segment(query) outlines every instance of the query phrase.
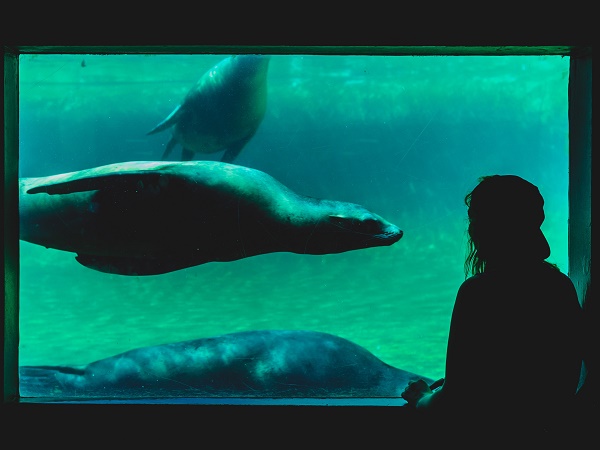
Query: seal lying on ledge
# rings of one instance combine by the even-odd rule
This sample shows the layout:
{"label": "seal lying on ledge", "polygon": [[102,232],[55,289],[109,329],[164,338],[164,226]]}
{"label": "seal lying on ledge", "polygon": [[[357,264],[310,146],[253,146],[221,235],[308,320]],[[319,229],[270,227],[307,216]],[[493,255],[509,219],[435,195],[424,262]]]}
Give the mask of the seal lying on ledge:
{"label": "seal lying on ledge", "polygon": [[113,164],[91,169],[45,177],[20,179],[19,213],[20,217],[20,239],[50,248],[77,253],[77,261],[87,267],[104,272],[125,275],[157,275],[213,261],[230,261],[273,252],[290,252],[302,254],[328,254],[379,246],[388,246],[398,241],[403,233],[397,226],[357,204],[341,201],[317,199],[297,194],[264,172],[232,164],[210,161],[184,162],[129,162]]}
{"label": "seal lying on ledge", "polygon": [[288,330],[260,330],[240,332],[174,343],[138,348],[82,366],[20,366],[20,393],[22,397],[172,397],[257,397],[286,398],[361,397],[398,397],[409,382],[421,378],[428,382],[434,380],[388,365],[361,346],[341,337],[321,332]]}
{"label": "seal lying on ledge", "polygon": [[181,104],[166,118],[147,134],[150,135],[173,127],[173,134],[162,157],[164,161],[178,143],[182,146],[182,161],[188,161],[193,158],[194,153],[213,153],[225,150],[221,162],[233,162],[243,148],[255,134],[265,115],[267,100],[267,75],[270,58],[268,55],[235,55],[224,59],[205,73],[194,87],[190,90]]}

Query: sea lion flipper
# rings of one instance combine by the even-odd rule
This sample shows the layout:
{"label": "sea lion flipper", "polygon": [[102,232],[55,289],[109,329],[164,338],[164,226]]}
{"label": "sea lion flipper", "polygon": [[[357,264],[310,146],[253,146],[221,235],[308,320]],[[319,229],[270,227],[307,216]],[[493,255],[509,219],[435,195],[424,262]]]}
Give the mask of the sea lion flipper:
{"label": "sea lion flipper", "polygon": [[113,179],[119,175],[116,174],[106,175],[80,178],[36,186],[27,190],[28,194],[46,193],[51,195],[62,194],[67,194],[86,191],[97,190],[112,183]]}
{"label": "sea lion flipper", "polygon": [[120,173],[117,172],[112,174],[96,176],[83,177],[56,183],[40,185],[27,190],[28,194],[46,193],[52,195],[107,189],[114,190],[116,186],[124,190],[132,187],[136,187],[142,185],[148,185],[158,183],[159,177],[168,175],[155,172],[148,173],[144,172]]}
{"label": "sea lion flipper", "polygon": [[192,160],[194,155],[194,151],[191,150],[186,148],[183,148],[182,151],[182,161],[190,161]]}
{"label": "sea lion flipper", "polygon": [[229,146],[229,147],[222,156],[221,162],[232,163],[238,155],[249,140],[249,138],[243,139]]}
{"label": "sea lion flipper", "polygon": [[162,156],[162,160],[165,161],[168,157],[177,143],[177,139],[173,136],[169,141],[167,144],[166,148]]}
{"label": "sea lion flipper", "polygon": [[168,116],[151,130],[146,134],[149,135],[154,134],[164,130],[172,126],[177,122],[179,118],[182,105],[178,105]]}
{"label": "sea lion flipper", "polygon": [[81,265],[101,272],[122,275],[137,276],[161,274],[181,269],[189,266],[188,260],[183,259],[177,260],[169,258],[160,259],[156,258],[132,257],[117,257],[111,256],[89,255],[80,253],[75,258]]}

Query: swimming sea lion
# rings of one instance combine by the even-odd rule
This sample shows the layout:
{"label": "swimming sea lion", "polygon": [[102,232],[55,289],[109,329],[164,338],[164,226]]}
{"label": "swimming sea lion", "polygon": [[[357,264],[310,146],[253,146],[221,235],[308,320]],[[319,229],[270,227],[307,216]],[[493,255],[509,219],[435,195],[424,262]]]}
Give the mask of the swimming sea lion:
{"label": "swimming sea lion", "polygon": [[229,261],[272,252],[290,252],[304,254],[328,254],[379,246],[388,246],[398,241],[403,233],[397,226],[357,204],[341,201],[317,199],[297,194],[264,172],[233,164],[211,161],[190,161],[186,162],[129,162],[112,164],[91,169],[44,177],[20,179],[20,239],[50,248],[77,253],[77,261],[83,265],[99,271],[124,275],[152,275],[165,273],[213,261]]}
{"label": "swimming sea lion", "polygon": [[20,366],[20,392],[22,397],[119,397],[269,397],[273,398],[380,397],[398,397],[409,382],[421,378],[430,383],[432,379],[396,368],[384,362],[363,347],[349,340],[327,333],[297,330],[261,330],[226,334],[216,337],[138,348],[82,366]]}
{"label": "swimming sea lion", "polygon": [[267,103],[267,75],[270,58],[268,55],[235,55],[224,59],[203,75],[194,87],[190,90],[182,103],[165,119],[147,134],[153,134],[174,126],[173,135],[167,146],[162,158],[164,161],[178,142],[182,147],[182,161],[191,160],[194,153],[214,153],[225,149],[221,162],[233,162],[247,142],[253,137],[264,117]]}

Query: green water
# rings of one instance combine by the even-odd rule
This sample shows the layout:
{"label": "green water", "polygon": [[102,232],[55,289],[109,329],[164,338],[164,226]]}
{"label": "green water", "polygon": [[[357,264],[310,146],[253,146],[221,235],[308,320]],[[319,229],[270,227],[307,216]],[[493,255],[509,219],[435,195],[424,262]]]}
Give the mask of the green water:
{"label": "green water", "polygon": [[[20,329],[19,362],[23,365],[83,364],[137,347],[257,329],[301,329],[330,332],[363,346],[389,364],[433,378],[443,377],[446,340],[455,293],[464,279],[465,225],[464,195],[475,186],[479,175],[517,173],[537,185],[546,200],[544,230],[552,249],[551,260],[567,273],[568,161],[567,92],[568,57],[358,57],[354,56],[273,56],[269,72],[269,96],[266,118],[236,163],[266,171],[295,191],[306,195],[360,203],[400,227],[405,236],[395,245],[323,256],[276,253],[228,263],[211,263],[163,275],[144,277],[113,276],[79,266],[72,254],[21,242]],[[42,176],[122,161],[160,159],[170,132],[149,136],[144,135],[169,113],[204,71],[223,58],[218,55],[109,56],[91,55],[22,56],[20,71],[20,175]]]}

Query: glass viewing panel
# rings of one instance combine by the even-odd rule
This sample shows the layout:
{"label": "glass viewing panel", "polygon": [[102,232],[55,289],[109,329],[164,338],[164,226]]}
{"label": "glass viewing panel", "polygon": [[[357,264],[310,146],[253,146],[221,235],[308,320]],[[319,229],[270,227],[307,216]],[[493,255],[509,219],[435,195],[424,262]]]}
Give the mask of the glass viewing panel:
{"label": "glass viewing panel", "polygon": [[[542,227],[553,251],[549,260],[568,272],[568,56],[389,56],[273,55],[269,58],[228,59],[228,55],[99,55],[46,54],[19,56],[20,178],[43,178],[27,181],[21,193],[19,391],[23,398],[148,398],[152,397],[341,398],[398,397],[409,377],[418,375],[434,380],[443,376],[450,316],[457,289],[462,281],[466,242],[466,194],[484,174],[517,174],[537,185],[545,199],[546,219]],[[174,142],[163,168],[138,162],[160,162],[175,129],[191,150],[213,146],[221,151],[210,153],[194,152],[189,164],[179,140]],[[182,103],[173,127],[147,134]],[[222,148],[238,146],[225,157],[244,170],[225,170]],[[44,178],[76,171],[70,178]],[[364,220],[373,213],[384,221]]]}

